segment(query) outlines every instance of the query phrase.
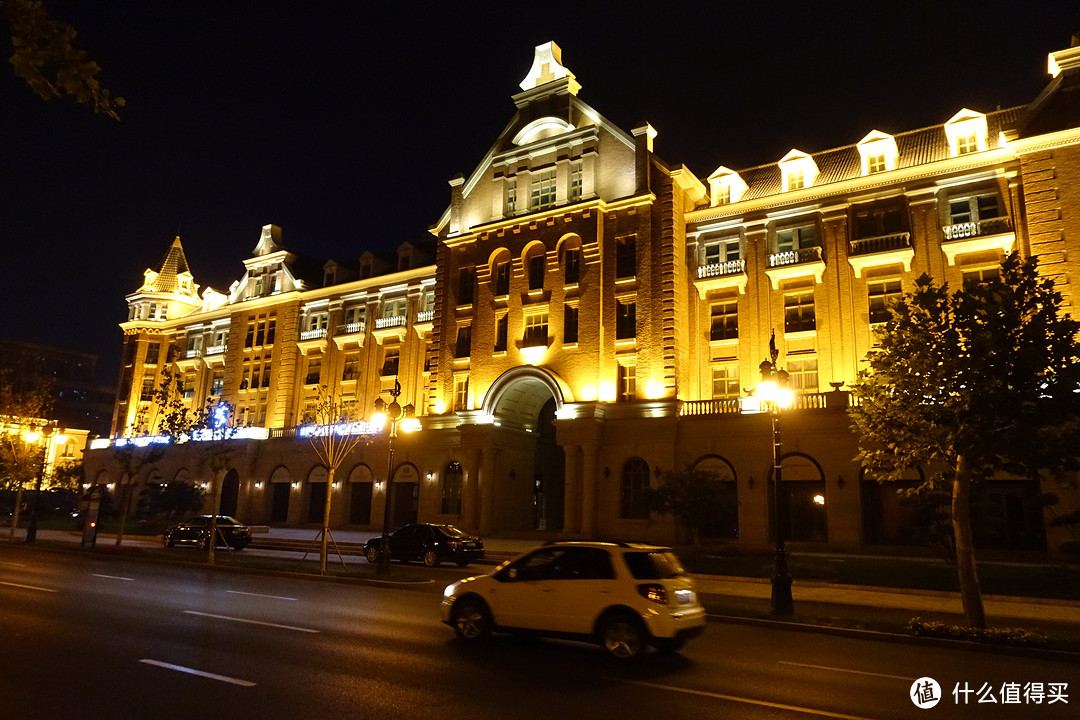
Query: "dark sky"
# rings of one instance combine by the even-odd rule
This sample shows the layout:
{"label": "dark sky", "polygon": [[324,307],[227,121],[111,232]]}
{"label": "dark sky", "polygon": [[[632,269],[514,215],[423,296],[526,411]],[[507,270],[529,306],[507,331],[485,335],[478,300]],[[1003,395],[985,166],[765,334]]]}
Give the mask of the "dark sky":
{"label": "dark sky", "polygon": [[893,133],[943,122],[964,106],[981,111],[1027,103],[1046,85],[1046,54],[1066,47],[1080,24],[1080,4],[1073,2],[708,2],[580,2],[552,5],[498,2],[391,2],[311,0],[115,0],[96,2],[45,0],[54,15],[77,26],[80,44],[102,65],[101,82],[128,101],[119,123],[64,101],[42,103],[3,65],[0,69],[0,239],[5,261],[0,290],[12,302],[0,316],[0,336],[100,353],[102,380],[114,380],[128,293],[138,288],[144,268],[157,265],[179,231],[197,283],[223,291],[239,277],[265,223],[280,225],[289,249],[321,259],[353,260],[366,249],[382,250],[423,235],[449,202],[449,178],[471,172],[514,113],[511,98],[531,64],[534,46],[553,39],[582,87],[579,96],[624,130],[648,120],[659,132],[655,147],[661,157],[705,177],[721,164],[736,169],[777,161],[793,147],[812,152],[856,142],[874,128]]}

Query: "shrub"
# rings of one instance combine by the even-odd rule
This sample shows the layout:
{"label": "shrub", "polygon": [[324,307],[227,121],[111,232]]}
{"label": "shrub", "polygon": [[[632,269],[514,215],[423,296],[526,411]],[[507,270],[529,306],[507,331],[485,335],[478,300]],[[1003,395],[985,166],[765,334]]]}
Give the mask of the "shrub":
{"label": "shrub", "polygon": [[1039,632],[1018,628],[979,628],[951,625],[934,621],[924,621],[919,618],[913,618],[904,627],[905,631],[917,637],[928,637],[1006,645],[1031,647],[1048,645],[1049,639]]}

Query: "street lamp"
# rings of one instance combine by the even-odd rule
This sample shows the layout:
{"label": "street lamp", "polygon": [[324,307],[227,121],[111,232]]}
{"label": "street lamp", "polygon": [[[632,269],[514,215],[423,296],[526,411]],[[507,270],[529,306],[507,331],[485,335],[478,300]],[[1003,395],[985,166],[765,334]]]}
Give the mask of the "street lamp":
{"label": "street lamp", "polygon": [[383,527],[378,556],[377,575],[386,577],[390,575],[390,552],[389,543],[391,504],[391,484],[394,468],[394,445],[400,426],[400,431],[406,433],[417,431],[421,428],[420,422],[414,415],[414,407],[411,403],[403,407],[396,401],[401,392],[400,382],[395,381],[394,388],[388,392],[393,398],[388,406],[380,397],[375,400],[372,424],[379,428],[389,422],[388,443],[388,464],[384,490],[385,496]]}
{"label": "street lamp", "polygon": [[782,460],[780,422],[781,409],[791,406],[793,395],[788,383],[788,371],[776,368],[778,353],[775,342],[775,330],[770,338],[770,358],[760,364],[761,381],[757,387],[756,394],[760,401],[768,405],[770,414],[773,440],[774,520],[775,554],[771,581],[772,587],[770,609],[773,615],[790,615],[794,613],[791,588],[792,578],[788,566],[781,521],[781,498]]}
{"label": "street lamp", "polygon": [[35,479],[34,497],[32,501],[30,518],[24,543],[32,543],[36,542],[37,526],[37,508],[43,477],[47,474],[48,458],[48,450],[50,443],[61,444],[67,440],[62,429],[58,428],[55,423],[50,423],[37,429],[33,427],[24,434],[24,439],[31,444],[42,443],[41,456],[41,468]]}

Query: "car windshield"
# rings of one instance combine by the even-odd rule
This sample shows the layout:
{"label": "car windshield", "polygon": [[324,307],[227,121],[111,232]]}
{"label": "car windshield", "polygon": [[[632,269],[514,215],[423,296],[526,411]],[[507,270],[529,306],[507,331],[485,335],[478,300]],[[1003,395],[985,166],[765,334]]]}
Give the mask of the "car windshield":
{"label": "car windshield", "polygon": [[671,578],[686,574],[680,562],[674,553],[665,551],[652,551],[648,552],[629,552],[624,554],[625,561],[634,579],[653,580]]}
{"label": "car windshield", "polygon": [[454,526],[446,525],[441,526],[436,526],[449,537],[460,538],[465,538],[470,537],[469,535],[458,528]]}
{"label": "car windshield", "polygon": [[222,525],[242,525],[236,519],[228,516],[218,516],[217,524]]}

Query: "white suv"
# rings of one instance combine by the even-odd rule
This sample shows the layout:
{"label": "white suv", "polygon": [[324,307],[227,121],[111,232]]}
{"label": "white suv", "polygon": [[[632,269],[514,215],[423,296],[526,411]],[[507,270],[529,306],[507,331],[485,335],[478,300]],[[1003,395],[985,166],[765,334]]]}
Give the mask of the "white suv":
{"label": "white suv", "polygon": [[492,630],[529,631],[544,635],[594,639],[612,658],[629,661],[641,655],[649,644],[665,652],[676,652],[691,638],[704,631],[705,611],[698,601],[693,582],[670,548],[628,543],[555,541],[503,564],[488,574],[467,578],[445,587],[443,601],[443,619],[463,640],[483,640]]}

